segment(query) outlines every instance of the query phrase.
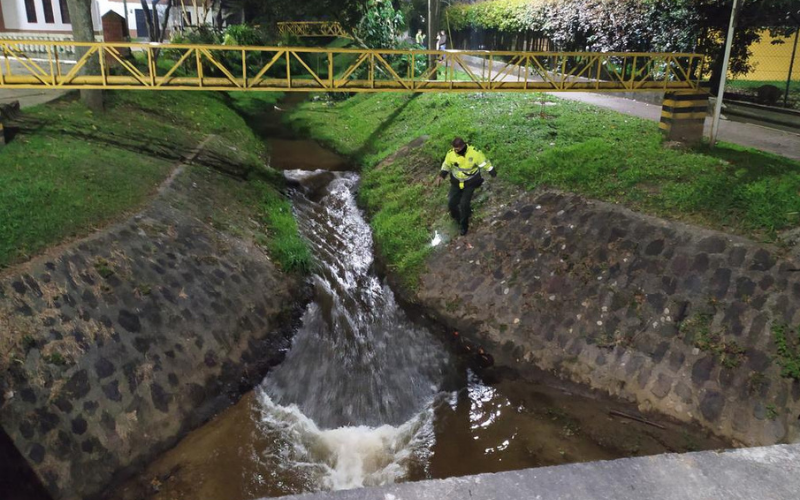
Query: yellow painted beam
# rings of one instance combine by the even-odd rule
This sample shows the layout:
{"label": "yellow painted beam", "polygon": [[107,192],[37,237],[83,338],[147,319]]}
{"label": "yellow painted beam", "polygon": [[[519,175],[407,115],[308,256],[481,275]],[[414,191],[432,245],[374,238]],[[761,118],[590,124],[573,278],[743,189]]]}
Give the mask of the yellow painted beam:
{"label": "yellow painted beam", "polygon": [[[48,54],[57,54],[75,46],[88,47],[87,53],[65,72],[57,61],[33,61],[23,51],[28,40],[0,40],[0,88],[107,89],[283,91],[306,92],[564,92],[640,92],[657,90],[688,93],[687,100],[677,99],[673,107],[695,106],[706,98],[691,100],[693,95],[704,95],[699,78],[692,76],[704,57],[696,54],[472,51],[446,51],[379,49],[349,49],[122,43],[88,43],[45,41],[36,43],[51,47]],[[414,61],[426,61],[432,55],[436,66],[421,72],[400,69]],[[89,72],[87,63],[92,59],[100,62]],[[135,59],[121,58],[123,53],[131,53]],[[508,66],[507,60],[515,61],[518,66]]]}

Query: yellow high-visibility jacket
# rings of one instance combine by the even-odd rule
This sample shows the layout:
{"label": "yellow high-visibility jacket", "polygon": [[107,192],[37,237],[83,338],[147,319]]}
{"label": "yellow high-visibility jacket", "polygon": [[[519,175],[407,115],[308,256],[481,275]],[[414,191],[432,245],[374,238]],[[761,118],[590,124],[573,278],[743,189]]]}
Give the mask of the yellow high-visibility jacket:
{"label": "yellow high-visibility jacket", "polygon": [[441,167],[441,172],[448,172],[454,179],[458,181],[462,190],[465,182],[479,175],[481,171],[490,172],[494,169],[491,163],[484,154],[469,144],[464,156],[459,155],[452,149],[448,152]]}

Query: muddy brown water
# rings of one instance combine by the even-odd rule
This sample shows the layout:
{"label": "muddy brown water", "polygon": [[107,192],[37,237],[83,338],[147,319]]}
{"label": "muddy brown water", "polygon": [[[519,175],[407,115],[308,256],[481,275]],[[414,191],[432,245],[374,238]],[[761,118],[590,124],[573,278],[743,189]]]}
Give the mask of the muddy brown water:
{"label": "muddy brown water", "polygon": [[[374,271],[372,232],[354,201],[359,176],[345,170],[348,163],[316,145],[283,137],[272,139],[273,167],[281,167],[294,188],[293,201],[298,222],[319,263],[311,281],[315,291],[285,361],[269,373],[261,385],[149,465],[146,470],[110,494],[109,499],[130,500],[135,498],[205,500],[244,500],[328,489],[340,489],[614,458],[726,447],[725,443],[696,428],[665,419],[646,423],[618,416],[617,412],[634,415],[635,407],[553,381],[522,380],[509,370],[494,369],[473,372],[445,343],[442,335],[425,327],[397,304],[390,288]],[[274,113],[261,119],[262,130],[274,130]]]}

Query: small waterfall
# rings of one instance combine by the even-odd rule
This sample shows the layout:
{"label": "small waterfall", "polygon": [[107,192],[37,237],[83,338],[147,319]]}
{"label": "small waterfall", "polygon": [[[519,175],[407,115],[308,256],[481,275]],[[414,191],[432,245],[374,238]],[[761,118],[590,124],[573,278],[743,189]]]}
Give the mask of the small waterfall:
{"label": "small waterfall", "polygon": [[391,290],[372,271],[373,258],[371,231],[355,202],[353,193],[359,178],[353,173],[290,171],[285,175],[302,187],[294,193],[294,204],[301,231],[311,245],[318,264],[313,280],[315,297],[304,313],[302,322],[284,362],[267,376],[257,392],[262,430],[282,443],[280,457],[265,457],[276,466],[302,470],[307,484],[313,488],[341,489],[388,483],[403,478],[410,463],[423,460],[432,447],[434,402],[452,365],[449,354],[429,332],[411,323],[397,304]]}

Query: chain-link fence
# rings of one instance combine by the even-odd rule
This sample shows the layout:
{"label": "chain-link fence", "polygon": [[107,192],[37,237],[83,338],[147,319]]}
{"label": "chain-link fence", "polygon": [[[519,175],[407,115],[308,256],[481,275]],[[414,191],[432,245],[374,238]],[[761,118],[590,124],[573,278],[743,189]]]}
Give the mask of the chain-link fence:
{"label": "chain-link fence", "polygon": [[730,93],[743,100],[754,102],[765,105],[800,109],[800,31],[789,37],[771,36],[767,29],[761,35],[761,40],[748,47],[752,54],[748,61],[752,68],[747,74],[734,76],[728,80],[725,93]]}

